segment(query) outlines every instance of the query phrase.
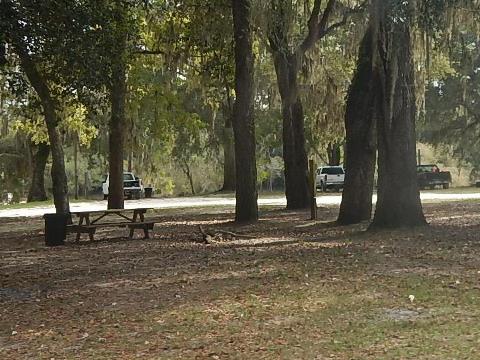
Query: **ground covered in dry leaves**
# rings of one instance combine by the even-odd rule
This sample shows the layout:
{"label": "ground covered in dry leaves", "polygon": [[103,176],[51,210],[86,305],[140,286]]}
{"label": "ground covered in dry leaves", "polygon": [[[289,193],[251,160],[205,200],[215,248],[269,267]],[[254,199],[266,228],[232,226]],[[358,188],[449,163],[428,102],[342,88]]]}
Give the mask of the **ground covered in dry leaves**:
{"label": "ground covered in dry leaves", "polygon": [[[310,222],[306,213],[263,208],[259,224],[240,227],[233,224],[231,209],[217,208],[151,214],[157,221],[154,238],[128,240],[122,230],[97,234],[98,241],[74,244],[72,235],[65,247],[47,248],[43,246],[42,219],[0,219],[0,359],[373,359],[480,359],[480,260],[478,255],[480,244],[480,211],[475,202],[424,205],[431,226],[414,230],[366,232],[366,225],[340,227],[333,224],[338,207],[320,209],[321,222]],[[252,237],[231,238],[227,235],[213,237],[210,244],[203,243],[199,225],[206,231],[225,230]]]}

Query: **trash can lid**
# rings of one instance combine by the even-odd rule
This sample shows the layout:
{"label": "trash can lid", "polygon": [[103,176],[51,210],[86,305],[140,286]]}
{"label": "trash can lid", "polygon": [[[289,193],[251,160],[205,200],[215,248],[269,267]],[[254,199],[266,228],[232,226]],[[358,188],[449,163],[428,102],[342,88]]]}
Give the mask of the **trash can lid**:
{"label": "trash can lid", "polygon": [[59,219],[68,217],[69,215],[70,214],[54,213],[47,213],[43,215],[44,220],[45,219],[49,218],[51,219],[55,218]]}

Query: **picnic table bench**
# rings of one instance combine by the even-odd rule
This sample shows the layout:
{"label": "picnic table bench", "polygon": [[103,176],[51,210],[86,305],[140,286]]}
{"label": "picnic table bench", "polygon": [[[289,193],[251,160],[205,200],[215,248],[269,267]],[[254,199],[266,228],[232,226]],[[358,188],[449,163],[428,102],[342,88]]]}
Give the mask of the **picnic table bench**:
{"label": "picnic table bench", "polygon": [[[76,233],[76,243],[80,240],[81,234],[85,233],[89,235],[89,239],[93,241],[96,230],[100,228],[113,227],[125,227],[130,230],[129,237],[133,239],[134,229],[143,229],[144,233],[144,238],[149,238],[149,230],[153,230],[154,225],[154,221],[145,221],[144,215],[150,208],[137,208],[133,209],[112,209],[96,211],[81,211],[73,212],[70,214],[78,216],[78,224],[72,224],[67,226],[67,232]],[[102,221],[108,219],[108,222]]]}

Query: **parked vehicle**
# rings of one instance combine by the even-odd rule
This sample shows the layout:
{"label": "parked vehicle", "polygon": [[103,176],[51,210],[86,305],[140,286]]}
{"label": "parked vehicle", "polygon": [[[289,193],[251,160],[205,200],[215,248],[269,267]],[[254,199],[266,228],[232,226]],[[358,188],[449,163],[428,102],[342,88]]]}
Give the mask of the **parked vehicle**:
{"label": "parked vehicle", "polygon": [[316,186],[317,190],[326,191],[330,188],[332,188],[339,192],[343,188],[344,184],[345,172],[342,166],[324,166],[317,169],[316,176]]}
{"label": "parked vehicle", "polygon": [[448,189],[452,180],[450,172],[446,171],[441,171],[437,165],[433,164],[426,165],[417,165],[417,179],[419,187],[422,190],[426,188],[433,189],[437,186],[442,186],[443,189]]}
{"label": "parked vehicle", "polygon": [[[124,172],[123,176],[124,188],[124,196],[128,199],[140,199],[144,192],[144,188],[141,179],[136,176],[131,172]],[[108,198],[109,180],[109,175],[106,175],[105,179],[102,184],[103,195],[105,200]]]}

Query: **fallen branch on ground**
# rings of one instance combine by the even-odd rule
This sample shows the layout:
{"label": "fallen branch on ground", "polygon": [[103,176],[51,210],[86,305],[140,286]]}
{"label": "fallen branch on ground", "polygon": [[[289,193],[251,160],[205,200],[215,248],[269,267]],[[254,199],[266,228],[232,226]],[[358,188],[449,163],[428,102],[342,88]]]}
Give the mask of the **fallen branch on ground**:
{"label": "fallen branch on ground", "polygon": [[203,241],[208,244],[214,242],[214,240],[226,240],[223,235],[227,235],[231,238],[227,240],[231,240],[236,238],[243,239],[253,239],[256,237],[249,235],[235,233],[231,231],[216,229],[208,230],[204,230],[202,226],[200,224],[199,226],[199,230],[203,237]]}

